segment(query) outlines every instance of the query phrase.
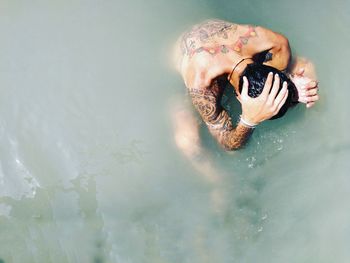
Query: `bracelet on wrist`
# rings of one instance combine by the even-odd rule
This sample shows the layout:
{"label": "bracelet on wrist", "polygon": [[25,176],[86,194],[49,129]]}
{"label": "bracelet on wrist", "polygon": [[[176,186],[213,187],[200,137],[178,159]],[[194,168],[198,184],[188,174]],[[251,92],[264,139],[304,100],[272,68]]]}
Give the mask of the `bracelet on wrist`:
{"label": "bracelet on wrist", "polygon": [[242,118],[242,116],[240,116],[239,123],[240,123],[244,126],[248,128],[254,129],[257,125],[258,124],[254,124],[247,121]]}

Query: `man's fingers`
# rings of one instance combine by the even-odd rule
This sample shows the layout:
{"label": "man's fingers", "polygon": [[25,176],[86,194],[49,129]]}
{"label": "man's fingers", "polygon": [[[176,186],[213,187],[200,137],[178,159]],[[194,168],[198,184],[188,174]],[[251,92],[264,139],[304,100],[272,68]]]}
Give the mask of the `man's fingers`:
{"label": "man's fingers", "polygon": [[299,97],[308,97],[313,96],[318,94],[318,89],[316,88],[312,88],[314,89],[302,90],[301,90],[299,95],[301,96]]}
{"label": "man's fingers", "polygon": [[309,88],[314,88],[318,86],[318,82],[314,80],[312,81],[311,81],[308,83],[306,88],[311,89]]}
{"label": "man's fingers", "polygon": [[307,97],[307,102],[309,103],[310,102],[314,102],[318,100],[319,100],[319,95],[315,95],[313,96]]}
{"label": "man's fingers", "polygon": [[310,102],[306,104],[307,109],[308,108],[312,107],[315,103],[316,102]]}
{"label": "man's fingers", "polygon": [[280,78],[278,74],[275,74],[275,76],[273,86],[268,98],[268,103],[273,104],[274,101],[279,90],[280,86]]}
{"label": "man's fingers", "polygon": [[305,95],[308,96],[318,95],[317,94],[318,90],[319,89],[315,88],[313,89],[312,89],[305,91]]}
{"label": "man's fingers", "polygon": [[285,91],[283,98],[282,96],[282,100],[278,103],[277,110],[277,114],[278,112],[282,106],[283,106],[287,99],[288,95],[288,90],[286,90],[286,93]]}
{"label": "man's fingers", "polygon": [[287,83],[285,80],[283,83],[283,86],[276,98],[274,102],[275,105],[279,105],[281,101],[283,101],[284,98],[287,93],[288,95]]}
{"label": "man's fingers", "polygon": [[270,92],[272,84],[273,77],[273,73],[271,71],[268,75],[268,76],[265,83],[264,88],[260,96],[264,96],[267,97]]}
{"label": "man's fingers", "polygon": [[319,95],[312,95],[314,96],[309,96],[301,97],[299,100],[299,102],[309,104],[307,103],[315,102],[319,100]]}
{"label": "man's fingers", "polygon": [[276,114],[277,114],[286,101],[288,97],[288,90],[286,90],[282,99],[278,104],[277,108],[276,112],[277,110]]}
{"label": "man's fingers", "polygon": [[318,89],[318,82],[316,81],[311,81],[308,83],[300,86],[299,89],[303,91],[313,89]]}
{"label": "man's fingers", "polygon": [[248,96],[248,89],[249,83],[247,78],[245,77],[247,76],[243,76],[243,85],[241,93],[241,96]]}

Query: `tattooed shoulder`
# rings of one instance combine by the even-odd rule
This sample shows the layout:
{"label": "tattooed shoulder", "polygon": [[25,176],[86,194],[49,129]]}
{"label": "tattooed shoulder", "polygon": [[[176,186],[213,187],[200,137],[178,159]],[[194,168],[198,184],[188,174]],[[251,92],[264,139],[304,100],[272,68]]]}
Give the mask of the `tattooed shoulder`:
{"label": "tattooed shoulder", "polygon": [[[215,37],[224,39],[228,39],[228,31],[235,32],[237,28],[237,24],[236,24],[221,20],[207,20],[192,27],[190,30],[183,34],[181,41],[181,46],[182,54],[191,56],[195,53],[202,52],[204,48],[203,46]],[[225,48],[221,47],[220,51],[225,52]]]}
{"label": "tattooed shoulder", "polygon": [[[186,55],[190,58],[197,53],[205,52],[213,56],[220,53],[227,53],[231,51],[242,55],[242,50],[248,43],[252,37],[258,37],[256,30],[256,26],[250,25],[243,26],[238,29],[238,24],[236,24],[220,20],[209,20],[194,26],[192,29],[182,35],[181,41],[181,47],[182,55]],[[239,34],[234,34],[239,31]]]}

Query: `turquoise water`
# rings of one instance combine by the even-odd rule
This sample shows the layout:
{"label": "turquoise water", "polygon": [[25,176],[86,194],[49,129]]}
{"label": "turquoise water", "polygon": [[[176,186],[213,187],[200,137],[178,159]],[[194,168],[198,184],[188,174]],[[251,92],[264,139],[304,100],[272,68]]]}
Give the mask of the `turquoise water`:
{"label": "turquoise water", "polygon": [[[348,60],[350,56],[349,41],[349,3],[345,1],[229,1],[225,0],[155,1],[136,1],[122,4],[116,1],[26,1],[12,0],[0,4],[0,156],[0,262],[133,262],[137,263],[158,262],[296,262],[350,262],[350,215],[348,201],[350,197],[349,154]],[[295,108],[281,120],[265,123],[258,128],[246,148],[229,155],[218,148],[205,129],[201,131],[205,146],[218,173],[220,183],[216,184],[204,179],[190,164],[175,146],[169,112],[171,98],[183,95],[184,87],[181,79],[170,66],[169,51],[179,34],[193,24],[211,17],[242,23],[258,24],[283,33],[289,38],[294,54],[305,56],[314,61],[319,76],[321,101],[313,109]],[[233,115],[237,105],[228,91],[224,100]],[[217,197],[220,206],[212,206]]]}

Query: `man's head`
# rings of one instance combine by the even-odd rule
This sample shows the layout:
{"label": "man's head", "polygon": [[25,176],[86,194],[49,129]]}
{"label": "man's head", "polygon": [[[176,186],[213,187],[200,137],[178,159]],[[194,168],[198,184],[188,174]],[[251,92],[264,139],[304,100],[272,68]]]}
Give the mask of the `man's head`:
{"label": "man's head", "polygon": [[286,101],[277,114],[270,119],[276,119],[281,117],[287,112],[288,108],[296,104],[298,100],[298,96],[296,87],[290,79],[284,73],[280,71],[275,68],[265,65],[257,63],[252,63],[247,65],[247,66],[241,74],[239,80],[239,91],[241,94],[243,83],[243,76],[247,77],[249,83],[248,94],[249,96],[254,98],[259,96],[262,92],[269,72],[279,75],[280,79],[280,90],[284,81],[286,81],[288,86],[288,96]]}

